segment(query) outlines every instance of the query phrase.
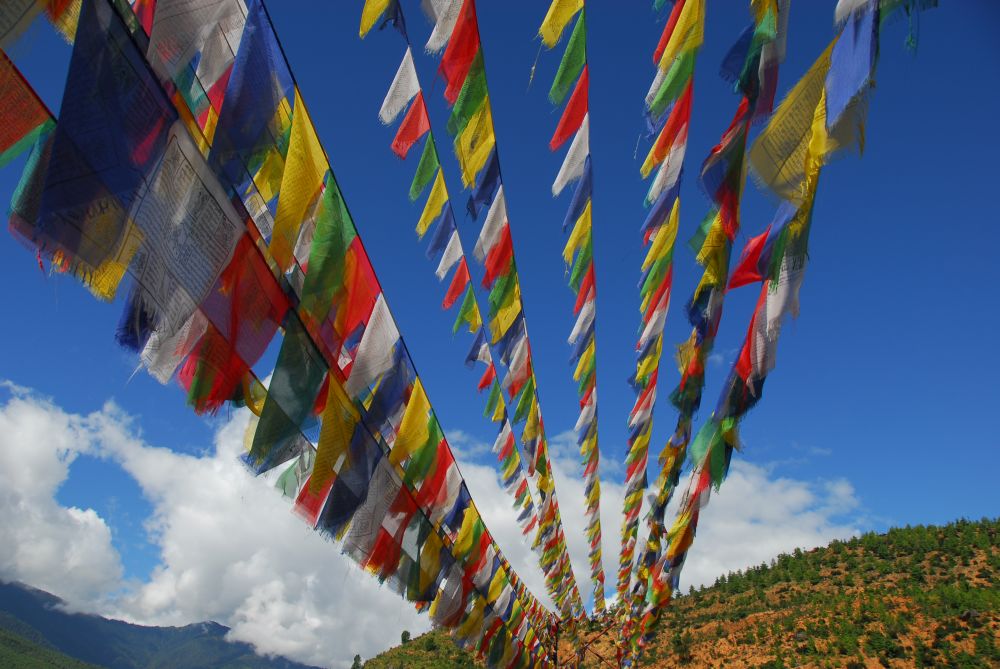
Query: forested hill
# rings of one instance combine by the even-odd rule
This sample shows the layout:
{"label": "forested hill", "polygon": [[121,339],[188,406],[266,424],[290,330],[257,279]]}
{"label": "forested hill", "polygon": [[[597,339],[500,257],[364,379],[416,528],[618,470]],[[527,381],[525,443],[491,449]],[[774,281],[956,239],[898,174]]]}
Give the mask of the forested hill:
{"label": "forested hill", "polygon": [[[719,578],[713,586],[694,590],[676,599],[663,618],[660,633],[641,661],[641,667],[846,667],[854,669],[884,667],[1000,668],[1000,519],[958,522],[942,527],[926,526],[908,527],[832,543],[824,548],[780,556],[772,562]],[[416,638],[365,663],[365,669],[455,669],[474,666],[472,656],[454,649],[446,635],[436,632]],[[593,650],[614,663],[615,651],[608,636],[595,630],[582,636],[594,640]],[[582,667],[607,667],[589,653]],[[562,649],[562,659],[570,657],[568,647]]]}

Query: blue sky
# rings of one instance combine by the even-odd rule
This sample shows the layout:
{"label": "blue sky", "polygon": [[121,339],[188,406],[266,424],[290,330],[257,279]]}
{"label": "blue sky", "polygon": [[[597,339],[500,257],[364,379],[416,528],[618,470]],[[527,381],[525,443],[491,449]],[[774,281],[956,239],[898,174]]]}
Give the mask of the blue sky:
{"label": "blue sky", "polygon": [[[1000,508],[995,472],[1000,444],[993,421],[998,403],[1000,302],[993,291],[999,233],[991,201],[1000,93],[990,82],[1000,68],[996,36],[1000,6],[985,0],[946,3],[920,17],[918,49],[905,50],[906,20],[885,28],[864,156],[846,155],[826,168],[816,206],[801,318],[786,327],[764,399],[743,424],[745,451],[737,456],[781,479],[850,482],[860,505],[854,512],[862,530],[996,514]],[[375,268],[440,420],[450,434],[459,431],[470,441],[492,441],[493,429],[481,416],[483,398],[473,393],[477,376],[462,365],[471,339],[450,334],[454,314],[439,310],[444,291],[412,230],[421,210],[406,197],[419,152],[402,163],[388,150],[394,130],[380,125],[376,114],[405,48],[398,34],[388,30],[357,39],[360,2],[317,3],[288,0],[269,3],[276,27]],[[601,451],[607,478],[620,481],[627,415],[634,397],[624,381],[634,369],[644,184],[637,171],[648,143],[640,144],[642,100],[654,72],[651,55],[666,16],[654,17],[647,3],[594,2],[588,9],[592,155],[595,169],[594,220],[598,299],[598,365]],[[534,85],[527,89],[544,2],[480,2],[479,15],[509,211],[545,419],[550,437],[573,427],[578,409],[565,340],[572,326],[572,300],[560,255],[565,238],[560,228],[569,195],[554,201],[548,189],[563,158],[546,147],[559,115],[545,97],[564,45],[541,53]],[[186,407],[182,390],[133,373],[137,360],[117,347],[112,336],[122,305],[98,303],[71,279],[40,274],[32,253],[4,234],[0,246],[8,326],[0,334],[0,378],[34,389],[69,413],[91,413],[111,399],[134,419],[133,428],[148,442],[193,456],[206,453],[227,417],[199,418]],[[680,310],[701,274],[685,244],[709,206],[695,179],[698,167],[729,122],[738,100],[716,73],[722,56],[749,19],[743,2],[711,2],[697,67],[671,311],[664,336],[671,348],[690,332]],[[82,455],[57,493],[61,504],[95,509],[111,526],[127,577],[145,579],[161,559],[144,524],[153,507],[137,482],[112,461]],[[797,80],[832,37],[833,2],[798,1],[792,6],[787,61],[782,65],[778,96]],[[45,25],[36,25],[11,54],[51,108],[57,108],[70,51]],[[746,287],[729,295],[700,419],[706,417],[746,329],[756,292]],[[443,86],[433,78],[437,60],[418,52],[415,58],[440,146],[445,147]],[[738,247],[770,222],[776,202],[748,186]],[[673,427],[676,413],[665,399],[678,377],[668,358],[661,368],[661,398],[655,414],[653,446],[657,451]],[[430,30],[414,2],[403,1],[413,41],[422,45]],[[8,198],[19,174],[19,162],[0,171],[0,198]],[[453,158],[442,156],[455,202],[464,202]],[[604,527],[605,554],[617,554],[617,526]],[[468,249],[479,233],[474,221],[458,221]]]}

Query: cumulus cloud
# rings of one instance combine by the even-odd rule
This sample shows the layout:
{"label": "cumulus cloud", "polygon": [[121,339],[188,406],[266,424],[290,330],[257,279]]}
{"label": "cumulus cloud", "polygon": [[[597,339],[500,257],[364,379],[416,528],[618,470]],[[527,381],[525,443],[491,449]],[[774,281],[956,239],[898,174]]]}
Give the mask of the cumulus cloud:
{"label": "cumulus cloud", "polygon": [[[179,625],[209,619],[231,626],[233,639],[253,643],[261,653],[283,654],[300,661],[326,666],[349,667],[355,652],[370,658],[398,639],[403,628],[418,633],[430,628],[427,620],[340,554],[338,547],[321,538],[290,513],[288,505],[265,481],[252,477],[237,461],[248,416],[238,411],[217,433],[213,450],[200,458],[145,444],[137,435],[131,419],[110,403],[88,416],[68,414],[44,399],[20,391],[0,409],[0,512],[6,520],[0,527],[0,574],[4,579],[24,581],[65,598],[79,608],[144,624]],[[155,510],[147,522],[150,540],[160,551],[160,563],[145,583],[122,583],[120,557],[111,544],[109,527],[94,511],[60,507],[54,497],[74,458],[82,452],[116,462],[135,479]]]}
{"label": "cumulus cloud", "polygon": [[[255,644],[260,652],[281,654],[308,663],[346,668],[356,652],[368,658],[396,642],[403,628],[415,633],[428,629],[429,621],[339,553],[339,547],[324,540],[290,513],[288,505],[264,480],[252,477],[238,462],[248,415],[242,410],[220,425],[212,447],[197,457],[144,443],[130,417],[110,403],[86,416],[71,414],[23,389],[12,388],[10,400],[0,406],[0,513],[8,520],[0,526],[0,577],[25,581],[93,611],[142,623],[178,625],[208,619],[231,626],[233,638]],[[736,459],[728,480],[706,509],[682,579],[683,585],[710,583],[722,572],[753,565],[796,547],[807,548],[858,532],[857,521],[842,520],[859,510],[856,494],[848,481],[806,481],[772,476],[771,469]],[[154,510],[146,525],[149,540],[160,553],[160,563],[144,583],[122,583],[120,558],[111,543],[110,527],[93,510],[61,507],[55,493],[69,475],[73,459],[83,453],[116,463],[135,479]],[[543,602],[549,603],[541,570],[511,511],[511,497],[500,487],[488,444],[470,434],[455,432],[464,476],[487,525],[516,570]],[[591,594],[584,532],[584,491],[573,433],[566,431],[550,439],[553,468],[575,573],[585,599]],[[614,594],[623,487],[614,475],[602,481],[602,519],[608,596]]]}
{"label": "cumulus cloud", "polygon": [[45,401],[33,398],[23,389],[8,383],[2,387],[11,397],[0,409],[0,518],[0,579],[22,581],[59,594],[73,606],[101,600],[118,587],[122,572],[119,555],[112,545],[110,528],[94,510],[60,506],[55,498],[56,492],[67,478],[71,464],[80,454],[90,452],[93,446],[88,421],[78,416],[67,415]]}

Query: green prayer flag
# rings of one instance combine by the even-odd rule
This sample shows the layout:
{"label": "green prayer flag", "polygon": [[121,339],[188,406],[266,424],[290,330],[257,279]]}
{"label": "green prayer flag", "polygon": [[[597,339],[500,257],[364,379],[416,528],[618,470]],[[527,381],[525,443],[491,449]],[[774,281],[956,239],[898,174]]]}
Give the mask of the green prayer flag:
{"label": "green prayer flag", "polygon": [[671,64],[664,79],[649,106],[650,111],[653,118],[658,118],[663,114],[667,107],[679,97],[693,74],[695,59],[695,51],[686,51]]}
{"label": "green prayer flag", "polygon": [[555,105],[561,104],[574,85],[581,72],[586,64],[586,43],[585,8],[580,13],[549,92],[549,99]]}
{"label": "green prayer flag", "polygon": [[458,136],[465,128],[470,120],[480,108],[488,93],[482,54],[479,50],[470,68],[469,72],[451,112],[447,125],[448,132],[454,136]]}
{"label": "green prayer flag", "polygon": [[462,326],[463,322],[471,325],[478,319],[475,318],[476,304],[474,293],[470,284],[467,289],[455,323],[453,327],[453,333],[457,333]]}
{"label": "green prayer flag", "polygon": [[436,146],[432,132],[428,132],[427,138],[425,142],[421,157],[418,163],[416,172],[410,188],[409,195],[411,201],[415,201],[427,186],[434,178],[440,166]]}
{"label": "green prayer flag", "polygon": [[490,393],[487,399],[486,406],[484,412],[484,417],[492,417],[496,411],[497,405],[500,400],[501,394],[501,387],[495,380],[491,387]]}
{"label": "green prayer flag", "polygon": [[525,384],[520,395],[520,397],[516,405],[513,419],[516,424],[523,421],[527,416],[531,406],[535,391],[534,377],[532,375]]}
{"label": "green prayer flag", "polygon": [[425,479],[436,457],[438,445],[444,437],[436,417],[432,414],[429,419],[428,426],[428,437],[424,444],[418,447],[407,464],[405,469],[404,482],[411,487],[416,483]]}
{"label": "green prayer flag", "polygon": [[508,303],[508,299],[516,285],[516,272],[508,271],[498,278],[491,289],[488,297],[489,309],[489,320],[493,319],[504,304]]}
{"label": "green prayer flag", "polygon": [[257,467],[264,465],[274,466],[286,461],[297,453],[292,452],[305,422],[310,416],[328,369],[325,361],[298,318],[292,315],[285,321],[285,333],[249,454],[248,458]]}
{"label": "green prayer flag", "polygon": [[585,275],[591,264],[593,253],[592,236],[589,232],[580,252],[576,256],[570,277],[569,284],[574,291],[579,291],[581,283]]}
{"label": "green prayer flag", "polygon": [[322,322],[328,315],[335,296],[343,286],[345,259],[348,249],[356,236],[356,231],[337,183],[332,174],[328,171],[325,186],[316,214],[315,229],[309,257],[308,270],[305,274],[300,305],[301,311],[316,323]]}
{"label": "green prayer flag", "polygon": [[688,245],[695,254],[699,254],[715,218],[718,212],[718,208],[712,208],[701,222],[696,233],[688,240]]}

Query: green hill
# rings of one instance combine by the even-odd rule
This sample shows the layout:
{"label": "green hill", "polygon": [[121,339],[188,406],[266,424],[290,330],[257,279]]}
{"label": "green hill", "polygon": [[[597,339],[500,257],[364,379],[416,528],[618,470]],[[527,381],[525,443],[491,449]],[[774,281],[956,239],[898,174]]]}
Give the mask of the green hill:
{"label": "green hill", "polygon": [[0,628],[0,667],[24,669],[99,669],[96,665],[85,663],[58,652],[33,639],[13,633],[7,629]]}
{"label": "green hill", "polygon": [[60,599],[46,592],[15,583],[0,583],[0,667],[65,667],[72,669],[97,666],[109,669],[315,669],[278,657],[258,656],[251,645],[225,640],[228,628],[213,622],[205,622],[179,627],[156,627],[135,625],[98,616],[66,612]]}
{"label": "green hill", "polygon": [[[691,591],[675,600],[662,621],[660,632],[640,663],[641,667],[846,667],[852,669],[886,667],[1000,668],[1000,520],[983,520],[977,522],[959,521],[943,527],[909,527],[832,543],[828,547],[780,556],[768,563],[719,578],[713,586]],[[454,669],[473,665],[471,656],[455,649],[441,632],[432,632],[366,662],[365,669],[416,667],[423,669]],[[594,651],[614,663],[615,651],[609,636],[595,627],[582,638],[593,641]],[[429,639],[448,654],[439,658],[425,649]],[[583,668],[606,666],[589,653]],[[564,647],[560,656],[570,658],[569,647]]]}

